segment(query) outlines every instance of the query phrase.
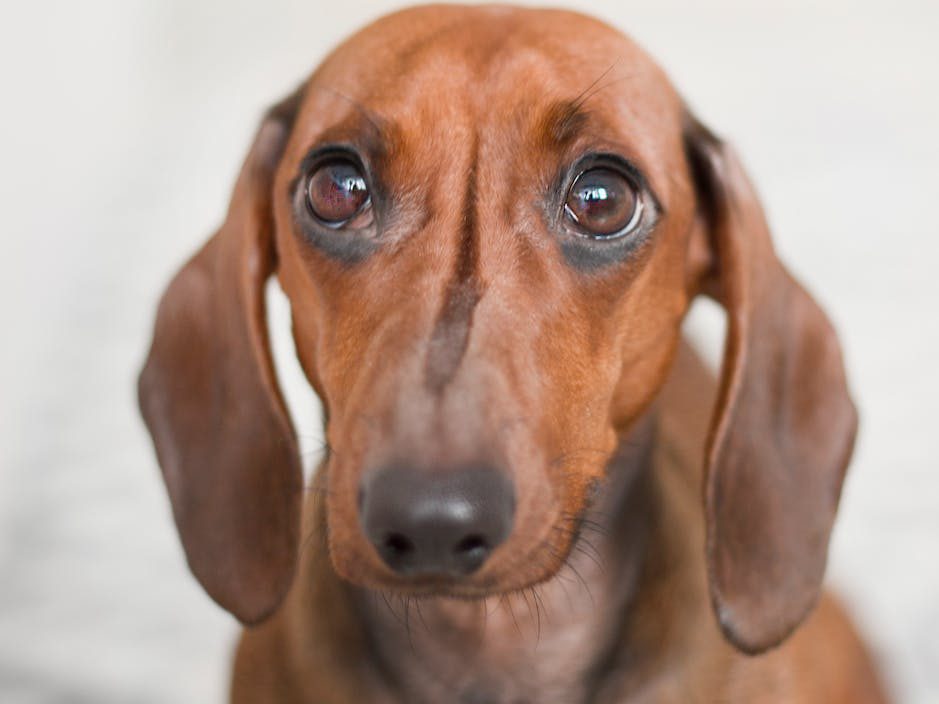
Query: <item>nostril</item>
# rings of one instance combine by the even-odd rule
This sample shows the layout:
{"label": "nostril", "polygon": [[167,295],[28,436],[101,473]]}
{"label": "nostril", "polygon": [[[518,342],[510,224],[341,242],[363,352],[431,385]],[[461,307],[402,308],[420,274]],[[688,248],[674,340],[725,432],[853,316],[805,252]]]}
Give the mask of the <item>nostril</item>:
{"label": "nostril", "polygon": [[384,546],[391,555],[402,557],[413,551],[415,547],[413,542],[405,536],[399,533],[392,533],[387,535],[384,541]]}
{"label": "nostril", "polygon": [[376,542],[376,546],[380,555],[387,565],[399,572],[409,570],[417,552],[417,547],[412,539],[399,532],[389,532],[383,538]]}
{"label": "nostril", "polygon": [[457,542],[452,549],[455,569],[464,574],[469,574],[479,569],[488,557],[491,549],[489,542],[482,534],[470,534]]}
{"label": "nostril", "polygon": [[465,537],[456,544],[454,551],[457,555],[479,551],[489,551],[489,546],[487,540],[483,536],[474,534]]}

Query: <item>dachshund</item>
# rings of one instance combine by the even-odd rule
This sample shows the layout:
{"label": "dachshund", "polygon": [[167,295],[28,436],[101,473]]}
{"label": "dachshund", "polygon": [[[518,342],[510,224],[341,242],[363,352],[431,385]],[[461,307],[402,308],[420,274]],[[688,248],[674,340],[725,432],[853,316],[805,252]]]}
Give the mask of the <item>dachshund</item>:
{"label": "dachshund", "polygon": [[[822,590],[829,538],[858,425],[835,332],[823,312],[777,259],[760,203],[736,153],[696,119],[656,63],[630,39],[597,20],[567,11],[427,5],[375,21],[336,49],[298,90],[265,115],[242,169],[223,225],[173,279],[159,306],[151,350],[139,380],[139,395],[190,568],[209,595],[245,625],[235,657],[230,699],[237,704],[527,704],[723,703],[881,704],[888,700],[870,655],[837,601]],[[323,462],[306,487],[296,435],[275,375],[265,316],[265,284],[274,274],[290,302],[296,356],[322,404],[326,439]],[[723,362],[715,380],[682,336],[682,319],[699,294],[716,300],[728,314]]]}

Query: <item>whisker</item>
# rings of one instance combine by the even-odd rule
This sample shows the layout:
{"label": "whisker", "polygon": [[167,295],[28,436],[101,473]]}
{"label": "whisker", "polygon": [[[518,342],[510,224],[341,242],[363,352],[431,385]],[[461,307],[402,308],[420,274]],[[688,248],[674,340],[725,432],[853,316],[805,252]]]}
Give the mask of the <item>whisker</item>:
{"label": "whisker", "polygon": [[416,649],[413,641],[409,618],[410,608],[410,596],[407,595],[403,597],[404,601],[404,615],[405,629],[407,634],[407,638],[411,648],[412,653],[416,655]]}
{"label": "whisker", "polygon": [[392,616],[401,626],[405,626],[405,622],[401,615],[397,613],[393,607],[389,597],[388,593],[383,590],[378,590],[381,597],[384,602],[387,609]]}
{"label": "whisker", "polygon": [[565,559],[564,564],[566,568],[571,570],[581,584],[589,599],[593,608],[596,608],[596,604],[589,585],[584,579],[577,569],[570,563],[569,559]]}
{"label": "whisker", "polygon": [[548,620],[548,613],[544,602],[540,594],[538,585],[534,585],[531,590],[532,592],[532,597],[535,602],[538,622],[537,625],[537,642],[540,642],[542,617],[541,614],[543,610],[544,612],[546,623]]}
{"label": "whisker", "polygon": [[590,91],[600,83],[613,69],[616,65],[616,61],[607,68],[591,83],[572,101],[572,104],[576,110],[582,107],[583,105],[590,96]]}
{"label": "whisker", "polygon": [[[528,593],[531,588],[527,588],[520,591],[519,594],[526,605],[528,612],[529,621],[532,621],[533,617],[531,604],[528,599]],[[540,642],[540,613],[537,621],[536,642]]]}
{"label": "whisker", "polygon": [[503,594],[503,601],[508,609],[518,634],[521,638],[522,633],[518,621],[511,604],[511,599],[509,594]]}
{"label": "whisker", "polygon": [[415,599],[415,605],[419,618],[419,619],[424,627],[426,633],[431,634],[431,631],[424,617],[423,613],[421,609],[421,599]]}

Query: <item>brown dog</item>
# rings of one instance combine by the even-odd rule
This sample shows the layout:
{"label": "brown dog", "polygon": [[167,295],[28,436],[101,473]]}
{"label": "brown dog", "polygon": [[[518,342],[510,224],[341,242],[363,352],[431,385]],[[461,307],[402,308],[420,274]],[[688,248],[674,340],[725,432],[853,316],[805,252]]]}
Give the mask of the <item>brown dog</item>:
{"label": "brown dog", "polygon": [[[237,183],[225,225],[174,279],[161,304],[140,393],[191,569],[211,596],[246,624],[234,669],[234,702],[395,703],[759,702],[872,703],[885,701],[864,648],[832,599],[819,596],[830,532],[856,427],[837,340],[824,314],[777,261],[757,198],[734,154],[694,119],[659,68],[635,44],[596,20],[565,12],[440,6],[404,11],[374,23],[336,50],[297,93],[267,114]],[[310,491],[304,495],[298,446],[274,374],[265,323],[263,284],[275,272],[291,303],[297,354],[324,406],[329,450]],[[692,299],[702,292],[721,302],[729,318],[724,364],[717,385],[681,340],[680,325]]]}

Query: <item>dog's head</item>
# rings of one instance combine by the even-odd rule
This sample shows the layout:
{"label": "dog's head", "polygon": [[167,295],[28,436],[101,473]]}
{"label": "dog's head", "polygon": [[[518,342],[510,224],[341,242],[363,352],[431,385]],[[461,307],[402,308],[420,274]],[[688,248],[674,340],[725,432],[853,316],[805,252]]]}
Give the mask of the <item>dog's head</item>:
{"label": "dog's head", "polygon": [[160,305],[153,347],[140,383],[142,407],[158,453],[190,565],[211,596],[245,622],[260,621],[276,607],[291,582],[297,557],[302,479],[296,441],[274,375],[265,324],[263,286],[274,272],[291,303],[297,354],[327,417],[326,509],[331,560],[338,573],[359,585],[411,592],[480,596],[513,590],[547,579],[561,566],[588,498],[618,440],[654,398],[669,368],[689,301],[703,291],[728,310],[728,339],[706,460],[707,556],[712,597],[726,635],[742,649],[757,651],[778,642],[800,621],[816,597],[855,424],[837,343],[825,316],[776,260],[759,204],[735,156],[691,117],[661,70],[632,42],[596,20],[565,12],[488,8],[428,7],[395,14],[370,26],[337,49],[293,97],[268,112],[242,169],[224,225],[176,277]]}

